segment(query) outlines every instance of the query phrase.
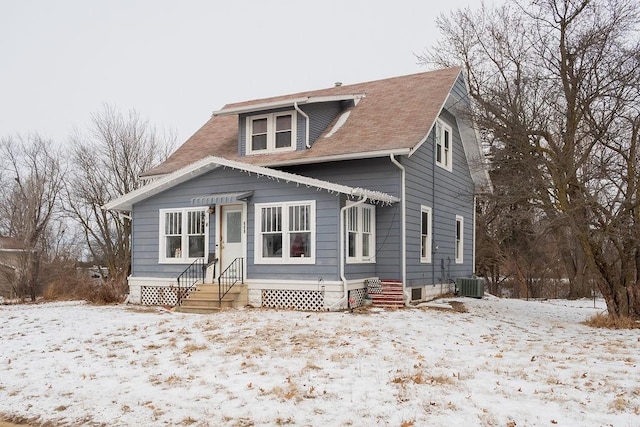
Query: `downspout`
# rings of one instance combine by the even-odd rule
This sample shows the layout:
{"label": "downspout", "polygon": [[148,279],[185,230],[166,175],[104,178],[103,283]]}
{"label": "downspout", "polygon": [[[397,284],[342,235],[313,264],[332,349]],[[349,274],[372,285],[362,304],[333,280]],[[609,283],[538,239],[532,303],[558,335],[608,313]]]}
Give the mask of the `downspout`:
{"label": "downspout", "polygon": [[407,277],[406,272],[406,169],[395,159],[394,154],[390,154],[390,160],[401,170],[401,256],[402,262],[401,267],[403,296],[406,305],[409,299],[406,293],[406,281]]}
{"label": "downspout", "polygon": [[300,109],[298,105],[298,101],[294,102],[294,106],[295,110],[301,114],[306,119],[305,134],[305,145],[307,149],[311,148],[309,141],[309,125],[310,121],[309,120],[309,116]]}
{"label": "downspout", "polygon": [[339,270],[340,278],[343,284],[343,296],[335,303],[330,306],[328,310],[333,310],[345,303],[348,299],[348,283],[345,274],[345,250],[344,219],[346,210],[362,204],[367,200],[367,196],[362,196],[361,199],[350,205],[345,203],[345,206],[340,209],[340,214],[339,225],[340,229],[339,234],[340,243],[339,244],[340,268]]}
{"label": "downspout", "polygon": [[477,196],[474,195],[473,202],[473,231],[472,254],[472,277],[476,277],[476,222],[476,218]]}

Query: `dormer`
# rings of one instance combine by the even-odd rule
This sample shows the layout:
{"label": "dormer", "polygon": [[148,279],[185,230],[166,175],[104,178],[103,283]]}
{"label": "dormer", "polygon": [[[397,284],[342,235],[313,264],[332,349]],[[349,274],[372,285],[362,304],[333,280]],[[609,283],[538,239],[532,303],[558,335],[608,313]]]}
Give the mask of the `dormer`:
{"label": "dormer", "polygon": [[238,115],[238,153],[239,157],[265,154],[272,154],[296,151],[303,151],[311,148],[313,144],[328,127],[344,112],[355,106],[365,95],[347,95],[313,96],[285,99],[267,102],[230,105],[212,114],[215,116]]}
{"label": "dormer", "polygon": [[247,115],[244,121],[246,128],[244,142],[246,155],[273,153],[285,151],[296,151],[297,119],[296,110],[252,115]]}

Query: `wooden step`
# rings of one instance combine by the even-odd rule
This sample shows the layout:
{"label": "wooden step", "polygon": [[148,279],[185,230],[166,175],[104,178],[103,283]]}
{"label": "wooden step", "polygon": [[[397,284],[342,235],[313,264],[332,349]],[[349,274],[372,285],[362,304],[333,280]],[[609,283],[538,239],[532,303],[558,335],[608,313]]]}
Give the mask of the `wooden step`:
{"label": "wooden step", "polygon": [[214,313],[221,309],[241,307],[247,305],[247,289],[246,285],[238,284],[231,288],[220,302],[219,295],[219,286],[216,284],[198,284],[195,289],[190,292],[188,296],[183,299],[180,306],[174,307],[174,311],[186,313],[199,313],[201,314]]}
{"label": "wooden step", "polygon": [[372,300],[373,306],[387,308],[404,308],[404,295],[402,286],[402,282],[396,281],[383,281],[381,282],[382,292],[369,294]]}

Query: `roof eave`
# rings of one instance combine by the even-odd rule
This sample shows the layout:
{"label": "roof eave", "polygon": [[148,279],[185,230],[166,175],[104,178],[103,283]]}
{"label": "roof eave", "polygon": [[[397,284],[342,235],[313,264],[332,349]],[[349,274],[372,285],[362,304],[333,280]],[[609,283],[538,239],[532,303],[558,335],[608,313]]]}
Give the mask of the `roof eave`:
{"label": "roof eave", "polygon": [[279,108],[292,107],[297,104],[308,104],[324,102],[330,102],[354,100],[363,98],[365,94],[348,94],[346,95],[316,96],[312,96],[293,98],[262,103],[251,104],[235,107],[223,108],[223,109],[212,112],[212,116],[222,116],[227,115],[247,113]]}
{"label": "roof eave", "polygon": [[371,200],[392,204],[399,201],[397,197],[384,193],[360,188],[356,188],[282,171],[270,169],[268,167],[240,162],[218,157],[208,156],[192,164],[160,178],[142,187],[116,199],[104,205],[102,209],[124,212],[131,211],[135,204],[172,187],[221,166],[256,174],[270,176],[274,178],[297,183],[357,197],[364,196]]}

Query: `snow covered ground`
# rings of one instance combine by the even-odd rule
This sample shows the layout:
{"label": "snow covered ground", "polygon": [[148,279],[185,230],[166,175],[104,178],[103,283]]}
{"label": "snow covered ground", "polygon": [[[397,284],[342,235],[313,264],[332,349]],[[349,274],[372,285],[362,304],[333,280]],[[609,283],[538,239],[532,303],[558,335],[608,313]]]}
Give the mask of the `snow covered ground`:
{"label": "snow covered ground", "polygon": [[487,297],[481,300],[461,299],[468,313],[421,308],[392,311],[372,310],[360,312],[319,313],[250,309],[227,311],[212,315],[190,315],[169,312],[163,309],[128,306],[92,306],[78,302],[0,307],[0,415],[59,425],[205,425],[413,426],[640,426],[640,335],[637,331],[592,329],[579,322],[604,309],[604,303],[589,301],[522,301]]}

